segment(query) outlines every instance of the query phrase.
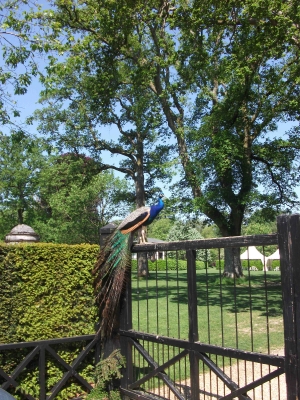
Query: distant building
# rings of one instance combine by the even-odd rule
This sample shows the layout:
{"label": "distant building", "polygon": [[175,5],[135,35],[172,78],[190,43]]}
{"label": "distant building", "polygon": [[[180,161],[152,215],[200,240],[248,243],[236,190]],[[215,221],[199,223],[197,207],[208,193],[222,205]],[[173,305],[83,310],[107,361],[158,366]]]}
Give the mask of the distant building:
{"label": "distant building", "polygon": [[[158,251],[156,252],[149,252],[148,254],[148,258],[152,261],[160,259],[164,260],[165,258],[165,251]],[[159,239],[153,238],[147,238],[147,242],[151,244],[160,243],[164,243],[165,241]],[[133,252],[132,257],[133,259],[137,259],[137,254]]]}

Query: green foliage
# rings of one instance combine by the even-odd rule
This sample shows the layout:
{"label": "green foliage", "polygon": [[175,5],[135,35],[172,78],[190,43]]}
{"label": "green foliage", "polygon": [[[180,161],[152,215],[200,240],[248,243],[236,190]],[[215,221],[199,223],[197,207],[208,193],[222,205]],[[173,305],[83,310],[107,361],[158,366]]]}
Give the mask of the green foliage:
{"label": "green foliage", "polygon": [[[60,146],[75,149],[85,148],[98,154],[104,150],[123,157],[119,164],[102,165],[103,168],[114,168],[132,178],[143,201],[144,188],[154,187],[155,179],[170,178],[169,170],[178,166],[179,178],[176,195],[183,208],[193,197],[195,210],[204,214],[218,226],[223,236],[239,235],[245,211],[253,212],[258,206],[270,215],[283,204],[289,209],[297,203],[294,188],[298,180],[299,146],[298,126],[291,131],[276,133],[278,123],[292,122],[297,125],[299,117],[298,9],[293,2],[268,1],[264,4],[260,1],[246,0],[240,6],[232,2],[192,1],[174,1],[171,5],[150,1],[145,4],[140,0],[125,3],[114,0],[107,2],[91,1],[83,4],[70,0],[67,4],[59,1],[52,4],[51,10],[40,10],[32,15],[26,7],[25,17],[21,17],[17,2],[3,2],[8,10],[4,17],[3,32],[12,30],[23,43],[25,39],[29,49],[22,47],[4,52],[6,64],[14,67],[28,59],[28,50],[52,50],[41,79],[45,88],[40,99],[48,106],[37,113],[40,123],[39,130]],[[101,127],[115,125],[119,131],[117,139],[103,135]],[[22,93],[29,82],[28,76],[21,73],[16,93]],[[29,39],[30,27],[39,25],[34,42]],[[2,75],[2,82],[8,82],[8,73]],[[38,24],[32,23],[32,19],[38,19]]]}
{"label": "green foliage", "polygon": [[167,241],[166,240],[168,239],[168,235],[171,228],[174,223],[175,222],[168,218],[161,218],[154,220],[154,222],[148,227],[148,231],[147,233],[148,237],[154,238]]}
{"label": "green foliage", "polygon": [[[7,343],[75,336],[94,333],[97,320],[97,311],[94,300],[91,270],[93,269],[99,249],[97,245],[60,245],[40,243],[36,244],[0,245],[0,343]],[[37,397],[38,371],[38,359],[34,359],[25,372],[20,377],[20,388]],[[73,343],[63,347],[59,345],[55,346],[55,350],[67,363],[71,363],[84,347],[86,343]],[[57,378],[62,376],[65,370],[54,361],[48,353],[47,358],[47,384],[48,390],[57,382]],[[26,349],[21,351],[0,354],[0,365],[5,361],[7,374],[13,370],[16,365],[27,353]],[[71,380],[57,398],[62,399],[73,397],[82,390],[76,380]],[[90,360],[80,366],[80,373],[91,382],[93,369]]]}
{"label": "green foliage", "polygon": [[82,155],[67,154],[56,157],[41,171],[38,194],[40,199],[39,208],[33,216],[33,225],[43,241],[69,244],[84,243],[99,243],[99,231],[101,227],[107,224],[112,217],[122,216],[126,213],[128,205],[124,195],[128,190],[128,186],[124,180],[114,177],[113,173],[107,171],[99,172],[99,164],[89,157]]}
{"label": "green foliage", "polygon": [[[187,267],[187,261],[185,260],[178,260],[170,258],[166,259],[168,260],[164,260],[160,259],[153,262],[152,263],[149,259],[148,262],[148,268],[149,272],[162,271],[170,270],[171,271],[186,271]],[[199,270],[209,267],[209,265],[203,261],[196,261],[196,269]],[[132,260],[132,270],[136,270],[137,268],[137,262],[136,260]]]}
{"label": "green foliage", "polygon": [[[168,241],[177,241],[192,240],[203,239],[203,238],[199,231],[194,227],[190,224],[182,222],[184,221],[177,220],[173,225],[169,232],[168,237]],[[196,256],[197,260],[208,261],[210,260],[210,254],[209,250],[202,249],[204,250],[198,250]],[[179,251],[177,252],[169,252],[169,257],[172,258],[178,257],[180,259],[185,259],[186,255],[186,251]]]}
{"label": "green foliage", "polygon": [[1,255],[0,270],[0,294],[1,298],[0,305],[1,318],[0,343],[14,342],[89,334],[94,332],[94,324],[96,320],[96,310],[94,304],[91,272],[99,250],[99,246],[83,245],[76,245],[72,246],[40,243],[36,244],[8,245],[3,244],[0,248]]}
{"label": "green foliage", "polygon": [[[20,0],[13,1],[7,0],[3,0],[0,5],[1,20],[0,24],[1,30],[0,34],[1,56],[0,80],[1,84],[0,89],[0,125],[10,124],[14,129],[16,122],[14,118],[20,116],[20,109],[18,108],[15,100],[16,96],[25,94],[29,85],[31,84],[33,77],[37,75],[37,64],[32,56],[34,52],[38,52],[46,50],[47,46],[43,47],[43,43],[34,37],[33,27],[28,18],[29,8],[24,7],[24,2]],[[20,123],[18,129],[22,129]],[[31,6],[35,5],[32,2]]]}
{"label": "green foliage", "polygon": [[122,375],[120,370],[126,367],[126,360],[121,354],[119,349],[112,352],[106,359],[102,360],[96,365],[95,372],[95,380],[96,384],[95,387],[87,397],[87,400],[117,400],[121,399],[119,391],[111,389],[114,385],[114,381],[121,379]]}
{"label": "green foliage", "polygon": [[106,224],[113,217],[122,216],[126,213],[128,205],[126,199],[128,187],[125,181],[114,177],[113,173],[107,171],[99,172],[99,164],[93,159],[84,155],[71,153],[58,156],[46,154],[48,147],[43,140],[39,139],[28,138],[21,134],[0,137],[0,237],[3,239],[17,223],[25,223],[34,228],[43,242],[51,242],[72,244],[81,243],[99,243],[99,229]]}
{"label": "green foliage", "polygon": [[0,234],[3,238],[11,230],[13,226],[24,223],[24,213],[37,206],[37,184],[40,171],[45,166],[47,158],[45,154],[46,146],[43,140],[30,138],[20,133],[16,133],[9,136],[0,135],[0,197],[1,201],[0,212],[0,217],[1,221],[0,228]]}
{"label": "green foliage", "polygon": [[[242,269],[244,270],[248,270],[250,267],[250,271],[251,271],[251,267],[257,268],[258,271],[262,271],[263,269],[263,264],[261,260],[241,260]],[[219,269],[224,269],[224,260],[219,260],[215,261],[215,267]],[[272,263],[272,269],[279,266],[279,260],[273,260]]]}

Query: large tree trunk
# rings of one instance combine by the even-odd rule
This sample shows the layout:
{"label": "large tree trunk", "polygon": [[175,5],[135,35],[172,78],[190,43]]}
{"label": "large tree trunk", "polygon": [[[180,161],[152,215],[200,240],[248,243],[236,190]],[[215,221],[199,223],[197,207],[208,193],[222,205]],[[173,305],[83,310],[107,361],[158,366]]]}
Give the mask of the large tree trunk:
{"label": "large tree trunk", "polygon": [[[224,277],[237,278],[242,277],[243,273],[242,268],[240,256],[240,248],[224,248]],[[230,214],[228,224],[220,224],[219,228],[223,236],[241,236],[241,228],[243,217],[243,209],[239,209],[238,206],[235,211]]]}
{"label": "large tree trunk", "polygon": [[137,254],[138,272],[138,277],[147,277],[148,275],[148,264],[147,253],[139,253]]}
{"label": "large tree trunk", "polygon": [[[135,189],[136,187],[136,202],[137,208],[141,207],[145,205],[145,191],[144,182],[143,159],[143,144],[142,139],[137,145],[136,168]],[[137,265],[138,277],[143,277],[148,276],[148,266],[147,253],[138,253],[137,261]],[[138,230],[138,243],[142,233],[143,229],[146,237],[147,233],[146,227],[143,227]],[[136,136],[139,137],[139,135]]]}
{"label": "large tree trunk", "polygon": [[224,272],[223,276],[232,278],[237,277],[237,278],[243,276],[242,268],[241,264],[240,255],[240,248],[225,248],[224,251]]}
{"label": "large tree trunk", "polygon": [[18,222],[19,224],[23,224],[23,214],[24,210],[22,209],[18,209]]}

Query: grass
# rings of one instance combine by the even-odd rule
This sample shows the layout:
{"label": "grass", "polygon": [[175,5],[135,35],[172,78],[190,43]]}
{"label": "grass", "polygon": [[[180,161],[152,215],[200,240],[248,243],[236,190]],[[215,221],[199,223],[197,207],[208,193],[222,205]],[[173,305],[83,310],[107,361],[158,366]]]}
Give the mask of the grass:
{"label": "grass", "polygon": [[[197,292],[198,330],[199,340],[204,343],[256,352],[274,353],[283,347],[282,297],[281,293],[280,272],[250,272],[245,278],[237,280],[222,279],[222,272],[214,269],[197,271]],[[133,310],[133,325],[134,329],[155,334],[184,339],[188,339],[188,295],[187,274],[183,271],[165,271],[163,272],[151,272],[147,279],[140,280],[135,278],[132,282]],[[147,350],[158,363],[164,362],[181,350],[162,345],[145,343]],[[186,376],[187,366],[183,364],[172,372],[175,381],[180,379],[180,375]],[[148,369],[147,363],[137,355],[137,362],[141,369]],[[230,363],[230,360],[221,358],[222,365]]]}

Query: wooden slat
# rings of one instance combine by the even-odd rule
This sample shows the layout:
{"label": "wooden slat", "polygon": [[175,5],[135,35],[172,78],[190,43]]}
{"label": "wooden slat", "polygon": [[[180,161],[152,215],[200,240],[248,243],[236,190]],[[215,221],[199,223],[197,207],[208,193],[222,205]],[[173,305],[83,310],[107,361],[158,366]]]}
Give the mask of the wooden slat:
{"label": "wooden slat", "polygon": [[4,344],[0,344],[0,351],[7,350],[25,348],[30,347],[34,347],[42,345],[48,345],[70,343],[75,342],[92,340],[95,336],[95,334],[90,334],[92,335],[72,336],[74,337],[61,338],[45,340],[40,340],[28,342],[21,342]]}
{"label": "wooden slat", "polygon": [[240,360],[251,361],[263,364],[276,366],[279,367],[284,367],[284,356],[270,355],[259,353],[245,351],[236,349],[217,346],[207,344],[198,342],[192,343],[186,340],[173,338],[151,334],[143,332],[129,331],[125,331],[121,330],[120,334],[131,338],[143,340],[186,349],[197,351],[201,353],[206,353],[239,359]]}
{"label": "wooden slat", "polygon": [[[39,346],[36,346],[18,365],[15,369],[10,376],[15,381],[20,374],[25,368],[28,364],[38,353],[40,349]],[[7,382],[2,385],[2,388],[5,390],[10,386],[8,382]]]}
{"label": "wooden slat", "polygon": [[[215,373],[218,378],[222,380],[229,389],[236,391],[239,389],[239,386],[229,377],[225,374],[223,370],[222,370],[204,353],[200,353],[199,356],[202,360],[210,369],[213,373]],[[251,400],[251,398],[245,394],[241,394],[240,396],[240,400]]]}
{"label": "wooden slat", "polygon": [[[157,363],[145,349],[144,347],[140,345],[137,341],[133,341],[133,343],[134,347],[138,349],[138,350],[149,364],[152,368],[157,369],[157,371],[156,376],[163,380],[164,382],[175,395],[179,400],[185,400],[181,393],[180,392],[176,387],[173,381],[161,370],[161,365],[160,367]],[[181,358],[185,355],[181,354],[180,357]]]}
{"label": "wooden slat", "polygon": [[74,376],[81,384],[89,390],[91,390],[92,386],[82,376],[77,373],[76,369],[80,364],[88,353],[95,345],[98,339],[94,339],[93,341],[89,343],[86,347],[77,357],[74,362],[70,365],[65,362],[50,346],[47,346],[47,351],[63,366],[68,370],[63,376],[50,391],[50,394],[48,398],[49,400],[54,399],[59,392],[64,386],[70,377]]}
{"label": "wooden slat", "polygon": [[46,363],[45,350],[45,346],[40,346],[39,363],[39,379],[40,393],[39,398],[40,400],[44,400],[46,397]]}
{"label": "wooden slat", "polygon": [[172,251],[180,250],[207,249],[217,248],[234,247],[261,246],[278,244],[277,234],[272,234],[268,235],[251,235],[247,236],[227,237],[209,239],[193,240],[179,241],[159,243],[155,243],[137,244],[133,245],[131,250],[133,253],[140,252]]}
{"label": "wooden slat", "polygon": [[[197,307],[198,301],[197,296],[197,292],[196,259],[196,250],[189,250],[186,252],[187,262],[187,268],[188,290],[188,303],[189,325],[189,340],[192,344],[199,340],[198,331],[198,312]],[[198,353],[192,350],[189,353],[190,368],[191,374],[190,373],[191,383],[190,381],[191,389],[191,400],[199,400],[199,360],[197,355]]]}
{"label": "wooden slat", "polygon": [[130,385],[129,386],[130,390],[138,387],[147,381],[155,376],[160,372],[162,372],[169,367],[177,362],[188,354],[188,350],[184,350],[177,355],[173,357],[169,360],[163,364],[159,366],[156,366],[152,365],[154,369],[146,375],[141,378]]}
{"label": "wooden slat", "polygon": [[258,379],[251,383],[246,385],[243,387],[236,390],[230,394],[223,397],[219,397],[219,400],[231,400],[239,396],[243,393],[253,389],[256,387],[268,382],[276,377],[277,377],[284,373],[284,368],[280,368]]}

